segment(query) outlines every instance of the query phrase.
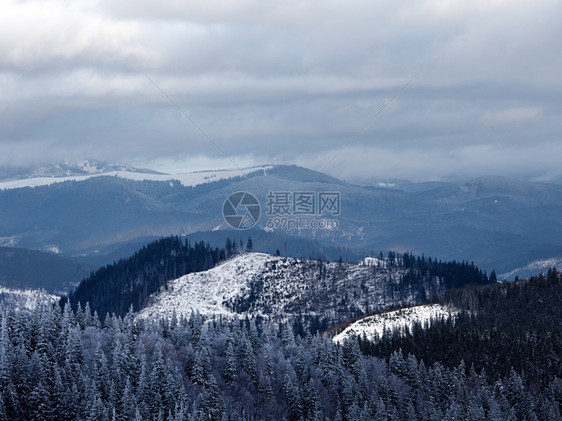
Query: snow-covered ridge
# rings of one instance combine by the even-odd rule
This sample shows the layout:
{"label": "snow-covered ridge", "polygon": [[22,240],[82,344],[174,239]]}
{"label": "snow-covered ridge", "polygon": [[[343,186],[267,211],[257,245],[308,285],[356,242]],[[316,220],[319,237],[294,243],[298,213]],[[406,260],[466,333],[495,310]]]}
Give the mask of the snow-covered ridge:
{"label": "snow-covered ridge", "polygon": [[416,306],[387,312],[363,318],[351,324],[341,332],[334,336],[333,340],[337,342],[342,342],[346,339],[365,335],[367,339],[374,340],[381,337],[388,330],[393,331],[396,329],[402,330],[411,328],[414,323],[420,323],[423,327],[427,324],[431,324],[432,320],[455,317],[458,311],[438,304]]}
{"label": "snow-covered ridge", "polygon": [[498,278],[502,280],[507,280],[511,281],[515,279],[516,276],[521,279],[528,278],[532,276],[537,276],[541,273],[546,274],[549,268],[555,268],[558,270],[562,270],[562,257],[553,258],[534,261],[523,267],[518,268],[513,270],[509,272],[498,275]]}
{"label": "snow-covered ridge", "polygon": [[188,316],[192,311],[207,315],[216,314],[231,316],[235,314],[222,303],[227,300],[235,297],[238,293],[243,292],[249,278],[262,269],[264,263],[271,260],[272,256],[260,253],[250,253],[238,256],[218,266],[207,271],[188,274],[167,284],[167,290],[153,296],[151,304],[140,312],[138,316],[153,318],[166,317],[170,318],[174,310],[178,316],[183,315]]}
{"label": "snow-covered ridge", "polygon": [[26,187],[34,187],[45,186],[67,181],[83,181],[95,177],[108,176],[121,178],[136,181],[170,181],[177,180],[182,186],[193,186],[230,178],[241,176],[258,171],[266,171],[272,168],[272,166],[261,166],[243,169],[215,170],[191,172],[174,174],[168,174],[151,172],[133,171],[129,169],[123,171],[119,170],[97,172],[90,167],[85,167],[84,171],[89,170],[87,174],[82,175],[60,176],[43,176],[0,182],[0,190],[14,189]]}
{"label": "snow-covered ridge", "polygon": [[[404,272],[403,268],[364,264],[354,264],[289,258],[259,253],[242,253],[210,270],[189,274],[168,282],[166,287],[151,296],[147,305],[138,315],[142,318],[171,318],[173,314],[189,316],[192,311],[207,315],[219,315],[231,317],[250,315],[260,315],[275,318],[287,318],[301,314],[322,315],[334,321],[340,321],[362,314],[398,305],[411,305],[419,302],[420,287],[401,283]],[[437,282],[429,288],[438,288]]]}
{"label": "snow-covered ridge", "polygon": [[0,303],[5,303],[2,305],[10,306],[14,306],[20,309],[33,310],[38,304],[46,302],[53,303],[60,298],[59,297],[49,294],[44,291],[35,289],[28,289],[24,290],[18,289],[13,289],[0,286]]}

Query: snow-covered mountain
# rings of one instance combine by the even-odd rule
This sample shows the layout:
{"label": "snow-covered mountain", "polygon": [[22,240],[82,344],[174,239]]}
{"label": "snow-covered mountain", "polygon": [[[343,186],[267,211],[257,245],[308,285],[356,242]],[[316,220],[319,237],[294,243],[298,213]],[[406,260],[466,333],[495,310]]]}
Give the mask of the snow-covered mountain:
{"label": "snow-covered mountain", "polygon": [[520,279],[525,279],[530,277],[539,275],[541,273],[546,274],[550,268],[555,268],[560,271],[562,268],[562,256],[557,258],[543,259],[534,261],[523,267],[517,268],[509,272],[503,273],[497,276],[501,280],[506,280],[513,281],[517,277]]}
{"label": "snow-covered mountain", "polygon": [[135,181],[159,181],[178,182],[183,186],[194,186],[220,180],[241,176],[251,172],[262,171],[272,168],[271,166],[264,166],[241,169],[235,169],[200,171],[171,174],[136,168],[126,164],[105,162],[89,160],[85,160],[77,163],[56,163],[29,169],[20,169],[4,170],[0,175],[0,190],[13,189],[28,187],[46,186],[67,181],[83,181],[95,177],[105,176],[114,177]]}
{"label": "snow-covered mountain", "polygon": [[189,274],[169,282],[166,288],[151,297],[148,305],[139,313],[142,318],[171,318],[174,312],[179,316],[189,316],[192,311],[207,315],[240,316],[249,315],[261,315],[276,318],[292,317],[299,314],[316,315],[339,321],[361,314],[399,304],[411,304],[419,302],[419,286],[399,285],[405,269],[396,267],[376,266],[363,262],[359,264],[329,263],[305,259],[294,259],[260,253],[243,253],[208,271]]}
{"label": "snow-covered mountain", "polygon": [[[332,245],[360,250],[362,255],[383,250],[406,251],[439,259],[474,262],[489,272],[505,273],[534,261],[562,255],[562,219],[562,186],[523,182],[499,177],[484,177],[461,183],[432,183],[423,186],[365,187],[354,185],[321,173],[294,166],[263,166],[244,170],[245,175],[238,170],[196,172],[181,174],[164,174],[122,166],[101,165],[89,161],[68,169],[64,165],[41,172],[37,170],[20,175],[24,178],[4,177],[0,173],[0,245],[54,251],[67,256],[86,256],[96,259],[119,248],[167,235],[180,235],[230,229],[222,214],[225,200],[235,192],[248,192],[255,196],[262,209],[254,228],[317,241],[321,246]],[[317,204],[309,215],[296,214],[276,219],[271,192],[274,198],[288,197],[293,203],[301,193],[313,194]],[[337,194],[339,206],[319,212],[319,193]],[[328,219],[327,229],[313,229],[319,218]],[[304,221],[311,229],[290,228]],[[284,249],[282,241],[273,248]]]}
{"label": "snow-covered mountain", "polygon": [[141,170],[124,163],[103,161],[97,160],[86,159],[77,161],[66,161],[47,163],[35,166],[21,167],[4,167],[0,168],[0,182],[27,179],[40,178],[81,176],[105,173],[113,171],[142,172],[155,172],[151,170]]}
{"label": "snow-covered mountain", "polygon": [[396,330],[403,331],[412,327],[414,323],[419,323],[423,326],[430,325],[433,320],[455,317],[458,311],[438,304],[430,304],[426,305],[420,305],[382,313],[362,318],[354,322],[348,326],[341,332],[334,336],[333,340],[337,342],[342,342],[346,339],[365,336],[369,340],[374,341],[388,331],[392,332]]}

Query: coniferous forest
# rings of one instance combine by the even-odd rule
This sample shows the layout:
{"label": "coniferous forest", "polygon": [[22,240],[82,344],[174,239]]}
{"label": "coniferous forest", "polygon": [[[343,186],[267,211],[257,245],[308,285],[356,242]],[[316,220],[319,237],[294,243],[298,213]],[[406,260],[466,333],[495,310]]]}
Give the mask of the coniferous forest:
{"label": "coniferous forest", "polygon": [[178,237],[173,236],[161,239],[144,246],[132,256],[101,268],[82,281],[77,288],[68,296],[75,309],[78,302],[87,303],[103,318],[107,314],[125,315],[132,304],[134,311],[140,310],[146,303],[149,296],[161,287],[165,286],[167,281],[188,273],[207,270],[233,253],[232,247],[227,251],[217,248],[213,248],[201,241],[191,245],[187,240],[183,241]]}
{"label": "coniferous forest", "polygon": [[0,419],[21,420],[302,420],[561,420],[562,390],[560,355],[561,335],[559,311],[561,276],[552,270],[548,275],[515,284],[499,284],[465,288],[447,293],[442,300],[473,312],[453,325],[437,323],[425,331],[418,326],[405,336],[392,335],[371,346],[359,337],[337,345],[326,335],[297,335],[291,323],[275,323],[252,319],[237,320],[205,319],[196,313],[187,318],[156,321],[135,319],[132,311],[123,317],[109,316],[102,325],[87,306],[73,311],[70,305],[44,304],[29,312],[1,308],[0,353]]}
{"label": "coniferous forest", "polygon": [[[246,316],[236,319],[196,314],[157,320],[137,317],[136,312],[146,303],[150,293],[166,287],[167,280],[195,271],[209,269],[237,252],[237,244],[229,239],[224,249],[214,249],[202,242],[192,245],[174,236],[151,243],[132,256],[94,272],[68,298],[56,303],[43,302],[28,310],[0,303],[0,420],[389,420],[562,420],[562,307],[562,275],[555,270],[529,280],[497,284],[493,271],[489,276],[468,262],[442,262],[429,258],[389,252],[379,270],[401,290],[415,291],[441,285],[425,298],[460,311],[454,319],[436,320],[426,327],[416,323],[399,331],[388,331],[379,338],[354,337],[341,343],[332,341],[333,329],[320,333],[320,329],[334,326],[319,314],[273,319]],[[318,260],[317,282],[322,282],[328,264]],[[334,269],[345,267],[341,260]]]}

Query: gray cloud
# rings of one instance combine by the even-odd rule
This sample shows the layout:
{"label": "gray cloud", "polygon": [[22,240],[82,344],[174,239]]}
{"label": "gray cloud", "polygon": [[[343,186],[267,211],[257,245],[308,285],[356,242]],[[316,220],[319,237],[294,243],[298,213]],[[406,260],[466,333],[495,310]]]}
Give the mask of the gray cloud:
{"label": "gray cloud", "polygon": [[141,74],[143,70],[239,164],[295,163],[319,169],[415,74],[419,75],[325,170],[334,175],[357,180],[374,178],[444,179],[485,174],[499,174],[544,180],[559,180],[560,137],[562,126],[562,56],[558,53],[562,30],[556,18],[562,13],[560,2],[492,1],[458,2],[423,1],[391,2],[280,1],[273,4],[254,1],[231,2],[139,1],[21,1],[9,0],[0,6],[0,164],[6,165],[72,158],[94,157],[168,169],[196,170],[211,166],[232,166],[209,141]]}

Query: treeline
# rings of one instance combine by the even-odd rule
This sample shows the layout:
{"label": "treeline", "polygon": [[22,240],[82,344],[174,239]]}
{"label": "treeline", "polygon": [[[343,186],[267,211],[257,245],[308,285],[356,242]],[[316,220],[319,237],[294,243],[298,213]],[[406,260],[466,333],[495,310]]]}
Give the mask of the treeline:
{"label": "treeline", "polygon": [[83,306],[87,303],[103,318],[108,314],[125,315],[132,304],[134,311],[140,310],[146,303],[150,295],[166,285],[167,281],[192,272],[203,271],[211,268],[229,256],[224,249],[212,248],[202,241],[192,244],[187,240],[182,241],[179,237],[166,237],[151,243],[143,247],[132,256],[101,268],[80,283],[76,290],[61,300],[63,304],[68,299],[75,309],[80,302]]}
{"label": "treeline", "polygon": [[[374,343],[359,337],[360,346],[365,354],[390,359],[396,351],[405,356],[410,355],[430,366],[438,363],[450,368],[457,367],[462,361],[468,367],[473,366],[477,372],[481,372],[489,383],[508,378],[517,383],[520,389],[526,392],[533,390],[552,394],[562,404],[562,391],[560,380],[562,376],[562,288],[562,276],[553,268],[547,274],[512,283],[496,283],[491,285],[446,291],[440,300],[441,304],[464,311],[454,319],[432,321],[430,328],[415,324],[406,335],[399,332],[389,332]],[[523,400],[520,404],[529,408],[530,403]]]}
{"label": "treeline", "polygon": [[[353,268],[340,259],[338,264],[321,261],[295,261],[295,271],[298,266],[304,277],[308,295],[306,300],[295,301],[295,308],[290,309],[292,313],[313,313],[317,315],[311,322],[314,327],[311,333],[347,319],[381,308],[400,304],[412,304],[426,301],[446,289],[471,284],[483,284],[492,281],[474,265],[463,262],[442,262],[432,258],[416,257],[407,253],[399,256],[390,251],[385,261],[384,267],[373,267],[372,271],[354,272],[353,276],[349,276],[348,269]],[[207,270],[240,251],[252,251],[254,247],[253,239],[249,237],[245,241],[226,238],[224,248],[213,247],[202,241],[191,243],[178,237],[167,237],[143,247],[132,256],[99,269],[82,282],[68,297],[61,300],[61,306],[68,299],[75,310],[80,302],[84,307],[87,302],[103,321],[107,314],[125,315],[132,304],[134,311],[140,311],[147,303],[150,295],[166,287],[167,282],[189,273]],[[235,312],[263,311],[270,303],[264,301],[264,281],[278,283],[276,279],[269,279],[270,274],[265,273],[251,281],[250,294],[236,299],[230,306]],[[277,300],[281,297],[268,297],[272,300]]]}
{"label": "treeline", "polygon": [[459,262],[456,261],[446,262],[422,256],[414,256],[410,253],[404,253],[399,259],[395,252],[389,252],[388,259],[391,265],[400,264],[408,271],[403,277],[403,282],[415,284],[428,277],[436,277],[442,280],[442,286],[446,289],[460,288],[466,285],[483,285],[497,281],[495,271],[492,271],[488,278],[486,272],[482,272],[475,264],[463,261]]}
{"label": "treeline", "polygon": [[387,360],[362,354],[357,341],[348,341],[339,346],[325,336],[297,336],[288,324],[257,323],[253,320],[205,320],[194,313],[188,318],[154,321],[137,320],[131,313],[122,317],[110,316],[103,324],[86,308],[79,306],[74,313],[69,306],[43,305],[29,313],[0,307],[0,419],[19,420],[118,420],[172,421],[191,420],[311,420],[365,421],[468,420],[560,420],[562,382],[556,376],[542,389],[525,387],[524,375],[513,370],[491,382],[484,371],[479,372],[463,362],[450,368],[438,363],[427,365],[412,356],[404,357],[396,351]]}

